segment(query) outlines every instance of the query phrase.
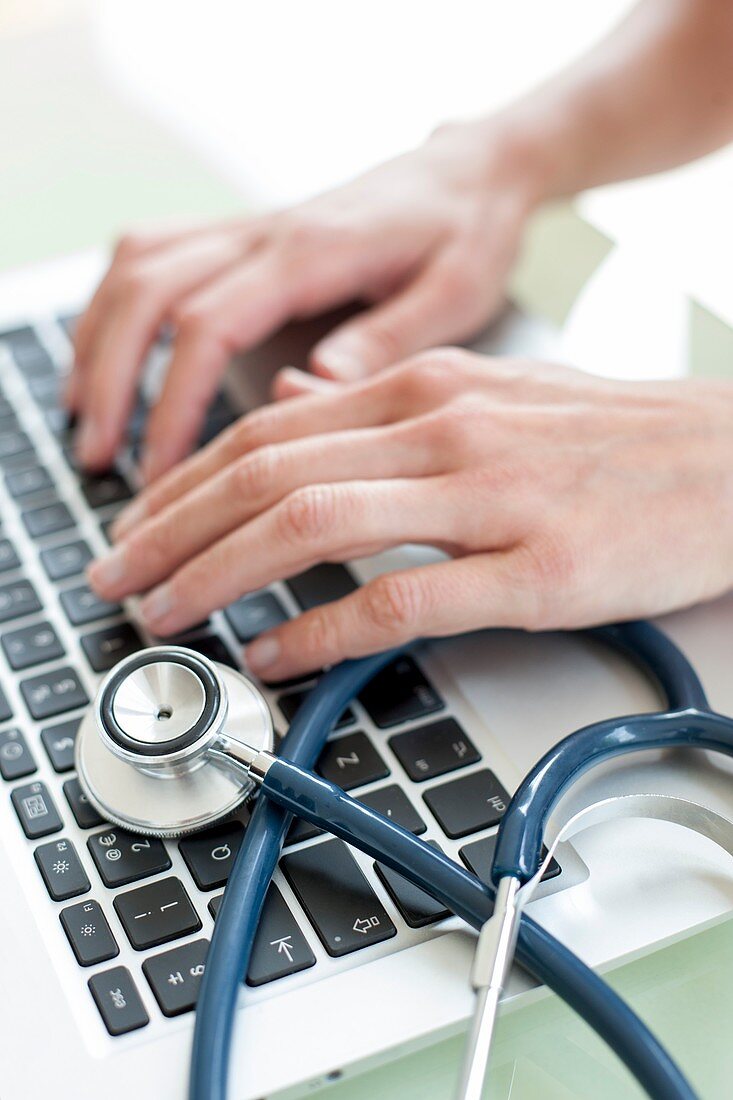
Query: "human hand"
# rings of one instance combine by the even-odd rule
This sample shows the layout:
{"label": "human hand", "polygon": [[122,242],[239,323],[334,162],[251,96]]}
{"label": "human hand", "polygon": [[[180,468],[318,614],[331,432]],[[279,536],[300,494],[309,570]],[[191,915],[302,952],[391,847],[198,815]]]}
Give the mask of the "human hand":
{"label": "human hand", "polygon": [[381,166],[347,185],[282,213],[234,221],[183,232],[123,238],[110,267],[78,326],[75,341],[76,359],[67,388],[67,404],[79,419],[78,453],[82,465],[98,470],[110,464],[122,440],[143,358],[162,323],[171,322],[175,332],[172,359],[163,392],[150,417],[142,468],[147,481],[160,475],[188,452],[198,436],[207,406],[232,355],[256,345],[288,320],[314,315],[358,298],[372,305],[328,335],[312,350],[310,366],[317,374],[346,381],[364,376],[434,343],[462,340],[481,328],[498,308],[526,218],[539,194],[531,159],[499,128],[479,123],[442,127],[422,148]]}
{"label": "human hand", "polygon": [[516,360],[490,360],[454,349],[428,352],[368,380],[267,406],[245,417],[205,449],[144,491],[117,522],[113,552],[89,568],[90,582],[109,601],[153,588],[140,605],[144,620],[156,635],[175,633],[242,595],[322,561],[342,561],[406,542],[429,544],[445,549],[451,560],[386,574],[341,601],[309,611],[253,642],[246,653],[249,666],[270,681],[402,643],[417,636],[440,636],[482,627],[569,628],[660,613],[716,596],[733,585],[733,390],[723,382],[617,383],[572,370]]}

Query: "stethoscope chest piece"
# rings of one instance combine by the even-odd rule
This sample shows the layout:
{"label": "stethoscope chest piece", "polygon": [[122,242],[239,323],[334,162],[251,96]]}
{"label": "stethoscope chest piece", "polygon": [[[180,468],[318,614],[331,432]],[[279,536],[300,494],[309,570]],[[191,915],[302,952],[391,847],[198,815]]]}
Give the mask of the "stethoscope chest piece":
{"label": "stethoscope chest piece", "polygon": [[163,646],[143,650],[118,664],[101,684],[94,705],[87,712],[78,730],[75,753],[79,779],[90,801],[105,819],[134,831],[172,837],[205,827],[231,813],[254,792],[254,784],[240,773],[222,766],[213,750],[223,736],[246,744],[256,751],[273,749],[273,728],[268,706],[259,691],[244,675],[181,647]]}

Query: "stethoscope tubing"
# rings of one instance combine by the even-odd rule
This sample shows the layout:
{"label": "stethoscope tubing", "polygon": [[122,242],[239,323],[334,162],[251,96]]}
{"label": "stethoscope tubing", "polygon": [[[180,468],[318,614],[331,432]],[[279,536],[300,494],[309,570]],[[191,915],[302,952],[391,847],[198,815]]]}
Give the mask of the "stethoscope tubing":
{"label": "stethoscope tubing", "polygon": [[[493,891],[445,856],[324,781],[308,776],[304,795],[300,768],[312,768],[336,719],[350,699],[395,655],[396,651],[360,661],[348,662],[326,675],[301,708],[282,746],[283,760],[271,768],[271,795],[288,805],[286,810],[267,798],[258,799],[219,911],[201,987],[195,1025],[189,1100],[224,1100],[237,992],[247,968],[262,906],[291,817],[290,808],[305,816],[309,797],[316,817],[325,812],[344,837],[391,866],[441,900],[477,929],[491,916]],[[691,1100],[695,1096],[682,1074],[642,1021],[597,975],[532,920],[523,915],[517,946],[517,959],[540,980],[555,991],[596,1030],[624,1062],[650,1096],[666,1100]]]}
{"label": "stethoscope tubing", "polygon": [[552,810],[564,793],[581,775],[604,761],[619,755],[654,749],[689,747],[733,755],[733,719],[711,712],[692,710],[634,715],[593,724],[574,733],[556,744],[525,777],[512,798],[500,824],[491,876],[495,884],[503,877],[512,876],[524,883],[533,877],[541,863],[544,830]]}

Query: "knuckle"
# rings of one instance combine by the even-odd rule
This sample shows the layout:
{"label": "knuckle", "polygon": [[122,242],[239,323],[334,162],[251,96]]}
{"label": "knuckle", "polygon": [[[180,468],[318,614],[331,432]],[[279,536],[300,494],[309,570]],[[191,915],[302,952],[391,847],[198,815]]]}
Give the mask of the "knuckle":
{"label": "knuckle", "polygon": [[475,269],[470,263],[457,259],[450,262],[444,262],[436,274],[436,278],[444,300],[461,303],[469,300],[478,295],[480,290],[480,284],[477,278]]}
{"label": "knuckle", "polygon": [[578,554],[571,541],[560,533],[545,531],[534,536],[523,553],[522,568],[532,596],[528,611],[527,630],[538,631],[562,627],[568,604],[568,598],[576,593],[580,580],[580,563]]}
{"label": "knuckle", "polygon": [[170,565],[173,547],[176,543],[171,537],[171,531],[169,526],[163,518],[156,518],[146,526],[146,530],[137,537],[133,536],[128,553],[132,561],[147,572],[157,573],[162,569]]}
{"label": "knuckle", "polygon": [[123,303],[134,304],[147,297],[151,286],[151,282],[143,266],[133,261],[124,264],[118,274],[116,284],[116,295]]}
{"label": "knuckle", "polygon": [[265,445],[235,463],[232,471],[234,493],[236,498],[259,499],[269,493],[277,480],[277,475],[280,464],[279,449],[272,445]]}
{"label": "knuckle", "polygon": [[201,306],[191,303],[182,303],[173,307],[171,311],[171,319],[179,335],[191,338],[212,330],[212,318],[208,310]]}
{"label": "knuckle", "polygon": [[332,610],[317,608],[303,616],[301,624],[302,628],[299,640],[299,651],[308,664],[312,662],[314,666],[324,662],[333,654],[341,653],[340,634],[336,618]]}
{"label": "knuckle", "polygon": [[115,246],[113,256],[114,261],[129,259],[138,255],[145,250],[148,244],[148,239],[143,233],[127,232],[120,237]]}
{"label": "knuckle", "polygon": [[388,364],[397,361],[404,353],[404,339],[388,320],[376,317],[368,321],[365,321],[361,327],[361,338],[374,349],[378,356],[380,363]]}
{"label": "knuckle", "polygon": [[424,599],[421,588],[417,584],[414,579],[404,574],[394,573],[384,575],[376,579],[363,589],[364,611],[367,618],[380,633],[395,637],[407,637],[415,633],[424,611]]}
{"label": "knuckle", "polygon": [[278,406],[266,406],[241,418],[230,430],[233,445],[240,453],[264,446],[275,436],[280,419],[280,412]]}
{"label": "knuckle", "polygon": [[336,521],[336,496],[331,485],[310,485],[296,490],[286,497],[280,508],[280,533],[289,543],[321,543],[333,529]]}

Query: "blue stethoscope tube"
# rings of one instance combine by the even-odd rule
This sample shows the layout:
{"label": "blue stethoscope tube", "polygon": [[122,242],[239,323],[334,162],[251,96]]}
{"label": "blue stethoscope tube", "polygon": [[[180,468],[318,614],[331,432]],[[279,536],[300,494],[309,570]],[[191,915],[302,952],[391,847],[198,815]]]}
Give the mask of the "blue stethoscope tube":
{"label": "blue stethoscope tube", "polygon": [[[268,798],[260,799],[255,809],[220,908],[201,989],[195,1027],[190,1088],[190,1100],[224,1100],[235,1006],[239,985],[246,972],[260,912],[293,811],[326,827],[400,871],[478,929],[492,913],[493,892],[451,860],[326,782],[300,770],[315,764],[329,730],[347,703],[397,652],[347,663],[327,675],[300,710],[282,747],[284,759],[272,766],[266,778]],[[525,915],[521,923],[517,949],[517,959],[540,980],[554,990],[600,1034],[653,1098],[689,1100],[695,1096],[679,1070],[639,1018],[585,965]],[[662,687],[675,702],[705,702],[700,682],[673,645],[646,623],[592,631],[647,665]],[[288,809],[278,808],[271,799],[276,799]]]}

